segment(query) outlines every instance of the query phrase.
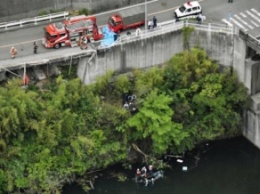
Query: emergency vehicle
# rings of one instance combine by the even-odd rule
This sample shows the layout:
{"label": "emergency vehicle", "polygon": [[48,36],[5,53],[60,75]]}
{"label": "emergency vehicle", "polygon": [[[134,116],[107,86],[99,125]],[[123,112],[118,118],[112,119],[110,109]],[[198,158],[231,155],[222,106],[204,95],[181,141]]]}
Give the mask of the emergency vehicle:
{"label": "emergency vehicle", "polygon": [[103,35],[96,24],[96,17],[94,16],[88,16],[82,15],[80,16],[70,17],[65,20],[62,22],[53,23],[48,25],[44,28],[45,35],[43,39],[43,45],[47,48],[55,48],[57,49],[63,46],[72,46],[70,47],[78,46],[81,37],[85,37],[90,41],[95,41],[99,40],[103,38]]}
{"label": "emergency vehicle", "polygon": [[178,20],[182,18],[193,18],[197,15],[201,14],[202,13],[202,9],[198,1],[189,1],[183,4],[183,5],[179,7],[174,11],[174,15],[177,21]]}

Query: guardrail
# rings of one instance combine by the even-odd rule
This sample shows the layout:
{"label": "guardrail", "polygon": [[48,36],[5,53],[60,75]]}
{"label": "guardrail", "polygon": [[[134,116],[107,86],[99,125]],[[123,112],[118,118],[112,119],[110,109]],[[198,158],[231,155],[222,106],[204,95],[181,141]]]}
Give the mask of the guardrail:
{"label": "guardrail", "polygon": [[64,12],[55,13],[42,16],[36,16],[38,17],[24,19],[17,21],[6,22],[0,23],[0,29],[7,30],[10,28],[15,27],[23,27],[24,25],[31,24],[37,25],[39,23],[37,22],[45,21],[47,20],[52,21],[52,19],[61,18],[63,17],[64,18],[69,15],[69,12],[64,11]]}
{"label": "guardrail", "polygon": [[122,36],[121,35],[118,39],[113,45],[132,41],[136,40],[140,38],[146,38],[165,33],[182,29],[184,27],[192,27],[196,29],[197,30],[213,32],[219,32],[229,34],[235,34],[237,33],[233,27],[226,25],[221,24],[209,23],[198,24],[195,22],[187,21],[189,20],[176,22],[175,20],[171,20],[169,21],[163,22],[158,24],[158,27],[155,28],[150,30],[142,31],[137,34],[137,30],[134,34]]}

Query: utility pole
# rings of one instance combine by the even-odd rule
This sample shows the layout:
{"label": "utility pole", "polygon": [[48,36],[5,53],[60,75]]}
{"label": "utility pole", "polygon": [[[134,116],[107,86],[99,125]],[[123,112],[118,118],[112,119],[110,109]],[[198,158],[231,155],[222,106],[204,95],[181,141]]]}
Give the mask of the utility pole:
{"label": "utility pole", "polygon": [[147,0],[145,0],[145,33],[147,30]]}

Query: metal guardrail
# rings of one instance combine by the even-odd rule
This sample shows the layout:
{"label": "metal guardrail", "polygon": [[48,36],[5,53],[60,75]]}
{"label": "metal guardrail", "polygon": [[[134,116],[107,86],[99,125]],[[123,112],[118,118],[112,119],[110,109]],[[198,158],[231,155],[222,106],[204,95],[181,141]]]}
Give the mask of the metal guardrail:
{"label": "metal guardrail", "polygon": [[155,28],[150,30],[142,31],[137,34],[136,33],[126,36],[127,35],[118,37],[120,38],[112,45],[133,41],[142,38],[148,38],[157,35],[165,33],[182,29],[184,27],[192,27],[196,29],[197,30],[212,32],[217,32],[229,34],[235,34],[237,33],[233,27],[226,25],[212,23],[208,23],[198,24],[195,22],[187,21],[189,20],[183,21],[175,22],[175,20],[171,20],[169,21],[163,22],[158,24],[158,27]]}
{"label": "metal guardrail", "polygon": [[2,29],[7,30],[12,27],[22,27],[27,24],[33,24],[37,25],[39,23],[37,22],[45,21],[47,20],[52,21],[52,19],[60,18],[62,17],[64,18],[69,15],[69,12],[64,11],[64,12],[55,13],[42,16],[36,16],[38,17],[24,19],[17,21],[6,22],[0,23],[0,30]]}

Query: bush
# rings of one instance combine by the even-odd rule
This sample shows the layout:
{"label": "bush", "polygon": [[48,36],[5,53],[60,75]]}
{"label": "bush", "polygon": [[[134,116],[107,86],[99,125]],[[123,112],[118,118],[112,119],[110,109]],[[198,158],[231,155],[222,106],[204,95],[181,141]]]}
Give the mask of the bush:
{"label": "bush", "polygon": [[88,9],[84,8],[80,10],[79,11],[79,15],[89,15],[90,13],[90,11]]}
{"label": "bush", "polygon": [[38,16],[41,16],[48,15],[48,12],[45,10],[43,10],[39,12]]}

